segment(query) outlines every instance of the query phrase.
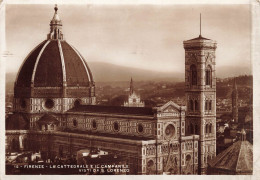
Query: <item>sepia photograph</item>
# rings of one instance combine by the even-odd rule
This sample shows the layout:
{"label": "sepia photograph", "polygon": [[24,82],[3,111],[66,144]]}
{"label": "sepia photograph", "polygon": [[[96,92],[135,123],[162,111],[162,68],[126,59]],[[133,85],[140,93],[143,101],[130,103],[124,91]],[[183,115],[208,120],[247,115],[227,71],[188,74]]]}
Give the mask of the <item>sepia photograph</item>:
{"label": "sepia photograph", "polygon": [[4,163],[5,171],[0,174],[10,175],[253,175],[253,145],[253,91],[252,30],[252,4],[132,4],[108,4],[104,3],[68,4],[54,1],[47,4],[5,4],[5,49],[4,53],[5,63],[5,117],[4,150],[5,158]]}

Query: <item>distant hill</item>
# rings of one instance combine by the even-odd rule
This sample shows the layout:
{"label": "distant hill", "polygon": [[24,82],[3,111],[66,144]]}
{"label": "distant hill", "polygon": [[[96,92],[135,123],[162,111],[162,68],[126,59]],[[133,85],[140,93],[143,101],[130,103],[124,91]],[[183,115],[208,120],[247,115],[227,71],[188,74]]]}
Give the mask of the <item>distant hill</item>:
{"label": "distant hill", "polygon": [[[94,77],[94,81],[97,82],[106,82],[129,81],[131,77],[136,81],[162,81],[183,82],[184,80],[184,72],[182,73],[166,72],[161,72],[141,69],[116,65],[108,63],[100,62],[88,62],[88,64],[91,70]],[[241,67],[237,67],[231,66],[233,67],[224,66],[226,67],[217,67],[217,69],[216,73],[218,78],[222,78],[231,77],[248,74],[252,74],[250,68]],[[7,73],[6,76],[6,83],[7,89],[13,88],[13,85],[16,77],[16,73]]]}
{"label": "distant hill", "polygon": [[184,75],[183,73],[179,73],[169,72],[171,73],[165,72],[161,72],[141,69],[116,65],[108,63],[100,62],[88,62],[88,64],[91,70],[94,77],[94,80],[98,82],[121,81],[129,81],[131,77],[136,81],[162,81],[160,80],[179,82],[184,81]]}
{"label": "distant hill", "polygon": [[[98,62],[88,62],[88,64],[90,68],[96,82],[100,82],[121,81],[130,81],[131,76],[135,81],[145,81],[149,80],[156,81],[165,80],[169,81],[180,82],[184,80],[184,74],[180,73],[170,73],[154,71],[147,70],[129,67],[126,67],[112,64],[108,63]],[[6,82],[14,82],[16,77],[16,73],[7,73],[6,76]]]}
{"label": "distant hill", "polygon": [[252,75],[252,69],[251,71],[250,67],[246,66],[247,67],[239,66],[222,66],[218,67],[217,65],[216,70],[216,74],[217,78],[221,78],[234,77],[242,75]]}

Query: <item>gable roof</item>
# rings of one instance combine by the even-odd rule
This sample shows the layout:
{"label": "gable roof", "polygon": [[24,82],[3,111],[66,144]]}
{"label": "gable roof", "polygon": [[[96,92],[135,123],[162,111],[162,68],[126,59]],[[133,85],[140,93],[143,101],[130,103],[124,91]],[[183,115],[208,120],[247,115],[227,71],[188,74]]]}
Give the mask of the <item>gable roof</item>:
{"label": "gable roof", "polygon": [[158,111],[162,111],[169,107],[170,106],[171,106],[175,109],[179,111],[182,109],[185,110],[185,106],[180,106],[172,101],[170,101],[165,104],[157,108]]}

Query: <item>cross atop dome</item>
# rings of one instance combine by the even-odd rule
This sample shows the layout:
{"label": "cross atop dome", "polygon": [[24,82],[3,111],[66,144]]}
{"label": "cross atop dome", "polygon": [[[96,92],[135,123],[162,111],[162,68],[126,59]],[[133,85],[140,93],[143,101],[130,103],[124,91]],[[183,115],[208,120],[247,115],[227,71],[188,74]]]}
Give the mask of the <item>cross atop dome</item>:
{"label": "cross atop dome", "polygon": [[57,4],[56,3],[54,8],[55,12],[54,15],[51,21],[50,22],[50,32],[47,36],[47,39],[59,40],[63,40],[62,27],[62,22],[57,12],[58,10]]}
{"label": "cross atop dome", "polygon": [[55,9],[54,7],[55,13],[57,13],[58,8],[56,3],[55,5]]}

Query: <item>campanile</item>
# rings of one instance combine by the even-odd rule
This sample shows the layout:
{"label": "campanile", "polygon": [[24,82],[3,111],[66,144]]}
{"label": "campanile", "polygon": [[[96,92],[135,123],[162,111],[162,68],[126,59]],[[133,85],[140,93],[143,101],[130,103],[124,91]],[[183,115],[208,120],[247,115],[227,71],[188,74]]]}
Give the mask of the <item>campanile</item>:
{"label": "campanile", "polygon": [[217,45],[216,41],[205,38],[200,35],[198,37],[190,40],[184,41],[185,57],[185,84],[186,104],[187,108],[186,115],[186,134],[188,135],[195,134],[200,135],[199,144],[199,174],[206,174],[207,163],[209,160],[216,156],[216,90],[215,61],[215,52]]}

